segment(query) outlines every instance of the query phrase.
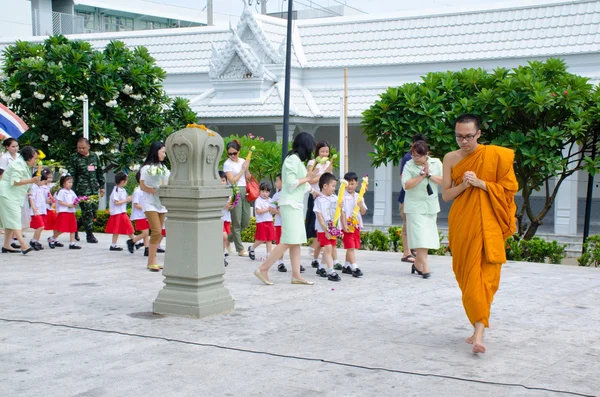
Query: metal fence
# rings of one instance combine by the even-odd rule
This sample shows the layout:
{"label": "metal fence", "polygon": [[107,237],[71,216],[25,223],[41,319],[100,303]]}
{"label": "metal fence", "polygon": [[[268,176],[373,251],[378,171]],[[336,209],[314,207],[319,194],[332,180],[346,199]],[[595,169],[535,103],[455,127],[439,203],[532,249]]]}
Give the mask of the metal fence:
{"label": "metal fence", "polygon": [[69,34],[75,34],[84,33],[84,17],[55,12],[49,13],[39,11],[37,8],[34,12],[33,34],[36,36],[44,35]]}

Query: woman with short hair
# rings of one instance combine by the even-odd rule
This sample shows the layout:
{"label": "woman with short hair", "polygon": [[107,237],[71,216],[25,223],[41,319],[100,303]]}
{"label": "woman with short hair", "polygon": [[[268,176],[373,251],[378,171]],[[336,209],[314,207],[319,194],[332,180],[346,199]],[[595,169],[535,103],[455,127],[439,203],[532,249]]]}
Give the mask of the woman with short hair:
{"label": "woman with short hair", "polygon": [[410,151],[412,159],[406,163],[402,173],[402,184],[405,191],[404,208],[408,226],[408,240],[410,249],[416,249],[417,254],[410,273],[417,273],[424,278],[430,278],[430,273],[428,263],[428,250],[440,248],[439,236],[437,226],[437,214],[440,210],[438,194],[438,187],[442,182],[442,162],[438,159],[429,156],[429,149],[426,141],[418,141],[413,143]]}
{"label": "woman with short hair", "polygon": [[[2,253],[16,253],[21,252],[25,255],[34,248],[23,249],[26,246],[22,234],[22,211],[30,184],[39,182],[40,177],[36,176],[32,177],[32,168],[36,163],[38,156],[37,152],[32,146],[26,146],[21,150],[19,158],[11,162],[5,170],[0,181],[0,216],[5,232],[4,244],[2,249]],[[10,242],[10,236],[15,237],[19,242],[23,250],[19,250],[11,249]]]}

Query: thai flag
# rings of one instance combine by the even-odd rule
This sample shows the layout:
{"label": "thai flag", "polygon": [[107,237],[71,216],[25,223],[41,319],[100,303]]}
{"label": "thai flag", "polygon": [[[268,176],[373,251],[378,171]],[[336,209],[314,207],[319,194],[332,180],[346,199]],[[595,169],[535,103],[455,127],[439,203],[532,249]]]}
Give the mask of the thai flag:
{"label": "thai flag", "polygon": [[30,128],[25,124],[25,122],[4,105],[0,103],[0,136],[11,137],[17,139],[26,131]]}

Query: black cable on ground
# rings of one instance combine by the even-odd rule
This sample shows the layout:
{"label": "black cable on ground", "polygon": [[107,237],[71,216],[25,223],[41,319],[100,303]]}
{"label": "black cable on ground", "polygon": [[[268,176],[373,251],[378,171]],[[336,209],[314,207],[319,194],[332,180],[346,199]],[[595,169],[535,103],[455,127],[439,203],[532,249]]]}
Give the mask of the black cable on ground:
{"label": "black cable on ground", "polygon": [[80,330],[142,338],[158,340],[202,347],[210,347],[225,350],[270,356],[289,359],[317,362],[358,369],[362,369],[372,371],[383,371],[391,373],[427,377],[432,377],[481,384],[510,387],[519,387],[524,389],[557,393],[585,397],[598,397],[598,396],[569,391],[529,386],[517,383],[510,383],[496,382],[465,378],[438,374],[407,371],[393,369],[381,367],[373,367],[353,364],[323,359],[280,354],[276,353],[224,346],[215,344],[194,342],[158,336],[146,335],[116,331],[62,324],[52,323],[41,321],[34,321],[18,319],[10,319],[0,318],[0,321],[16,323],[26,323],[34,325],[43,325],[61,328]]}

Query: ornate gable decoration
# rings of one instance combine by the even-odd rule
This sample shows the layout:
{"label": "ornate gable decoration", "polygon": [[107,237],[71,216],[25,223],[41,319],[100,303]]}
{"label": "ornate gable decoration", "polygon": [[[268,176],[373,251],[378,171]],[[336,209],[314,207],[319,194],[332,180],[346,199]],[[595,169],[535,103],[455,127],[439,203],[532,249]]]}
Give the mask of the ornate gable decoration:
{"label": "ornate gable decoration", "polygon": [[276,49],[263,32],[251,9],[246,5],[243,13],[237,26],[227,43],[219,50],[212,44],[212,57],[209,63],[209,78],[214,81],[231,81],[249,79],[269,80],[273,82],[277,81],[276,76],[267,69],[265,65],[280,65],[284,63],[284,59],[281,55],[279,48]]}

